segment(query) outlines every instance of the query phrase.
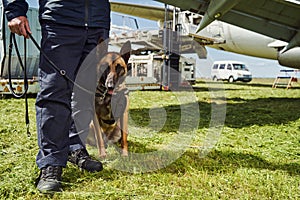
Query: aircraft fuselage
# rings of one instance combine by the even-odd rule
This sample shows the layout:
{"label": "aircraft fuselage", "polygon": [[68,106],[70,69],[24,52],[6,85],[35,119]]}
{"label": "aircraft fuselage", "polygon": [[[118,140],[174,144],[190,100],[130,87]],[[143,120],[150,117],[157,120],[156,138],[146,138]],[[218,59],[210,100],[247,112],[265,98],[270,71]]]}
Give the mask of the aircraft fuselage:
{"label": "aircraft fuselage", "polygon": [[206,27],[204,30],[212,34],[212,36],[216,35],[220,37],[224,40],[224,43],[211,45],[209,46],[213,48],[236,53],[246,55],[263,58],[269,59],[278,60],[279,64],[289,67],[296,68],[300,69],[300,47],[296,47],[289,50],[285,52],[284,49],[288,43],[271,38],[255,32],[251,31],[232,25],[219,21],[215,21]]}
{"label": "aircraft fuselage", "polygon": [[247,30],[222,22],[216,21],[207,27],[208,31],[219,28],[219,33],[221,37],[225,40],[225,44],[219,44],[211,45],[211,47],[218,49],[236,53],[246,55],[258,57],[270,59],[277,59],[278,51],[274,48],[268,47],[268,43],[269,44],[275,41],[275,39]]}

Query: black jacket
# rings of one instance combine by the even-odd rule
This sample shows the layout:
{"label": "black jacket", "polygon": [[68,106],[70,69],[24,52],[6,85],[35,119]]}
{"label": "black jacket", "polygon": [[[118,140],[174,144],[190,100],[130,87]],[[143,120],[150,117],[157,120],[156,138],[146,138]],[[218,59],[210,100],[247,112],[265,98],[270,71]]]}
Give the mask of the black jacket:
{"label": "black jacket", "polygon": [[[39,19],[42,20],[42,19],[51,20],[61,24],[65,24],[77,26],[100,27],[109,29],[110,25],[110,5],[108,0],[39,0]],[[19,16],[25,16],[28,9],[28,3],[24,0],[2,0],[7,18],[9,20]]]}

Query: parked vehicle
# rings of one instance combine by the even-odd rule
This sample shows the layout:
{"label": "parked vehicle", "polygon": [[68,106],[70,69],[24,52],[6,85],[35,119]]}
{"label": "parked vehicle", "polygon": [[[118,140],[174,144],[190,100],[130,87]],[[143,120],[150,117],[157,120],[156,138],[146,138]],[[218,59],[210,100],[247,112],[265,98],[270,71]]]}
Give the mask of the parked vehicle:
{"label": "parked vehicle", "polygon": [[221,80],[226,80],[229,82],[241,81],[246,82],[250,82],[252,79],[252,75],[251,73],[244,63],[236,61],[216,61],[215,63],[214,61],[211,71],[211,76],[214,81]]}
{"label": "parked vehicle", "polygon": [[[163,75],[163,59],[161,54],[153,53],[143,55],[131,55],[129,60],[129,64],[131,64],[131,70],[128,75],[126,79],[126,85],[130,90],[151,89],[162,89],[163,85],[162,81]],[[196,60],[193,58],[189,58],[182,56],[180,56],[178,69],[173,69],[173,72],[179,71],[174,75],[172,72],[171,75],[176,76],[172,78],[178,79],[178,86],[182,87],[195,84],[196,80],[194,72],[196,65]]]}

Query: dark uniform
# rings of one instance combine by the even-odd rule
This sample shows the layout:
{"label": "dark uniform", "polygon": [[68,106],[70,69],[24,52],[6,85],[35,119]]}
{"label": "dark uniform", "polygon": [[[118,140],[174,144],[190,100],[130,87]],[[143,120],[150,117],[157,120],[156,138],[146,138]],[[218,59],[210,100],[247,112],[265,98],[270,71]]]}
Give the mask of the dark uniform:
{"label": "dark uniform", "polygon": [[[39,16],[42,32],[41,48],[45,53],[60,69],[65,70],[67,75],[74,81],[81,64],[87,56],[97,45],[100,39],[105,40],[109,38],[110,18],[110,4],[107,0],[39,0]],[[70,153],[80,149],[84,150],[83,157],[88,156],[81,138],[78,135],[73,122],[71,105],[73,92],[73,84],[68,81],[58,73],[41,54],[40,56],[39,75],[40,91],[37,96],[36,103],[36,114],[38,137],[39,150],[36,161],[39,168],[44,169],[50,166],[65,167]],[[25,16],[28,9],[28,5],[25,0],[13,0],[11,1],[3,0],[6,16],[9,21],[19,16]],[[99,171],[96,169],[89,169],[89,166],[82,166],[82,162],[87,160],[80,160],[80,155],[77,153],[72,161],[89,171]],[[87,133],[88,125],[91,119],[88,116],[79,131]],[[90,77],[85,78],[90,79]]]}

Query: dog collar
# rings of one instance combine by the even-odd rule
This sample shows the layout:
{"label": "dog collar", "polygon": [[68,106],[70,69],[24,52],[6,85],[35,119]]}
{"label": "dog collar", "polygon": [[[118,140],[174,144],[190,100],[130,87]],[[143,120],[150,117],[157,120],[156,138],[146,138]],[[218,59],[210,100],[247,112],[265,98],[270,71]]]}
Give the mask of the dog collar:
{"label": "dog collar", "polygon": [[113,119],[107,120],[105,120],[101,119],[102,122],[109,125],[112,125],[117,122]]}
{"label": "dog collar", "polygon": [[106,92],[108,91],[107,87],[105,87],[102,83],[99,87],[99,84],[96,89],[95,97],[100,97],[104,98],[107,94],[110,95]]}

